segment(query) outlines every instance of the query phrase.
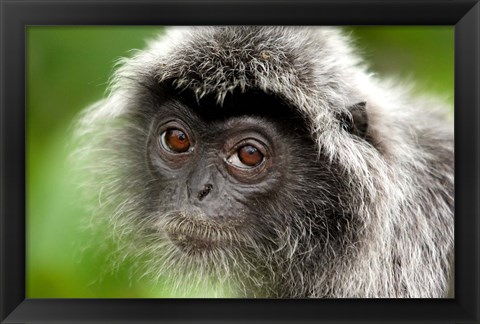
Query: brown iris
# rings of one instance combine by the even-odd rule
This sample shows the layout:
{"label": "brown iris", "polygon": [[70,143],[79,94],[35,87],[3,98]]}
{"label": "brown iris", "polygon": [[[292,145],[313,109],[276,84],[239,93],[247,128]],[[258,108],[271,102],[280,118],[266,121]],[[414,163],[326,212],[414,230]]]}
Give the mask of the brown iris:
{"label": "brown iris", "polygon": [[238,150],[238,157],[241,162],[245,165],[251,167],[253,167],[259,165],[263,160],[263,155],[258,149],[253,146],[249,145],[245,145]]}
{"label": "brown iris", "polygon": [[164,141],[165,143],[171,151],[178,153],[182,153],[188,151],[190,147],[190,142],[188,136],[182,131],[178,129],[168,129],[164,134]]}

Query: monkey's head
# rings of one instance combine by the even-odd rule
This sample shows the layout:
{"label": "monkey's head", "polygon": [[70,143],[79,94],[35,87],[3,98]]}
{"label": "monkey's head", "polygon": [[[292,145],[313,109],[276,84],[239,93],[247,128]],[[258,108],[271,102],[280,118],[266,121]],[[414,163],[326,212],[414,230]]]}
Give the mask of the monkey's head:
{"label": "monkey's head", "polygon": [[383,229],[373,228],[375,224],[384,226],[377,213],[394,207],[399,198],[391,193],[395,176],[390,173],[388,145],[377,137],[379,125],[370,125],[370,118],[378,115],[367,103],[371,98],[357,87],[364,79],[364,73],[339,32],[328,29],[315,30],[291,28],[219,27],[175,30],[125,62],[115,76],[109,97],[95,105],[84,114],[78,129],[83,143],[77,155],[91,175],[87,182],[95,200],[93,219],[108,221],[121,255],[132,255],[145,262],[144,271],[155,276],[165,276],[175,281],[215,279],[232,285],[245,295],[294,296],[317,296],[340,295],[347,292],[334,289],[340,283],[329,278],[336,275],[339,281],[349,278],[349,272],[360,271],[357,264],[371,242],[382,244]]}

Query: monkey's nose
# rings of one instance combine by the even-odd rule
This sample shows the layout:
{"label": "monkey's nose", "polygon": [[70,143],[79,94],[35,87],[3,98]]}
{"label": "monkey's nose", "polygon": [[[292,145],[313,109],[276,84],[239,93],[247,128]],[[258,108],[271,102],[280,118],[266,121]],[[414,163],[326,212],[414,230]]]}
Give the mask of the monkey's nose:
{"label": "monkey's nose", "polygon": [[211,191],[213,189],[213,185],[211,184],[206,184],[203,188],[203,189],[198,192],[197,197],[200,201],[204,199]]}

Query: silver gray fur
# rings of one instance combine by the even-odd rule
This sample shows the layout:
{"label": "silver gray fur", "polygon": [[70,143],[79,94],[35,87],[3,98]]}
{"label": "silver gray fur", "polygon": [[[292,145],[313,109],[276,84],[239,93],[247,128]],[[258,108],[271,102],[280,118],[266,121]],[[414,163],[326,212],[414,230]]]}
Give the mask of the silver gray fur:
{"label": "silver gray fur", "polygon": [[[368,71],[348,38],[337,28],[263,27],[182,27],[171,29],[133,57],[123,60],[112,80],[109,96],[86,110],[77,127],[77,137],[81,143],[75,158],[87,172],[83,182],[95,202],[91,206],[93,227],[104,220],[113,228],[112,235],[119,245],[119,259],[125,255],[149,259],[143,273],[155,277],[168,276],[180,286],[183,276],[175,269],[183,261],[183,268],[198,271],[195,265],[176,258],[161,233],[150,233],[152,225],[160,216],[143,208],[142,203],[148,199],[145,189],[153,185],[141,171],[145,148],[144,139],[149,131],[130,121],[136,95],[142,92],[141,80],[152,77],[160,83],[171,79],[179,89],[188,88],[194,91],[198,98],[214,94],[220,104],[229,92],[254,88],[278,95],[308,117],[315,142],[331,163],[340,166],[350,192],[341,207],[356,219],[347,230],[355,232],[354,239],[344,240],[341,254],[332,245],[328,254],[310,256],[309,270],[301,263],[285,265],[282,273],[276,273],[265,279],[251,275],[248,281],[256,285],[283,286],[266,295],[285,297],[442,297],[446,295],[453,256],[454,234],[454,170],[453,125],[441,115],[449,109],[437,101],[427,98],[413,98],[410,92],[391,81],[378,79]],[[347,107],[362,101],[367,102],[369,142],[342,133],[337,116],[348,112]],[[231,258],[242,258],[240,250],[215,258],[223,270],[212,270],[224,277],[236,272]],[[284,240],[283,255],[295,260],[302,234],[292,234]],[[258,295],[246,283],[237,284],[246,296]],[[212,267],[204,266],[198,275],[210,271]],[[237,260],[239,265],[249,266],[247,261]]]}

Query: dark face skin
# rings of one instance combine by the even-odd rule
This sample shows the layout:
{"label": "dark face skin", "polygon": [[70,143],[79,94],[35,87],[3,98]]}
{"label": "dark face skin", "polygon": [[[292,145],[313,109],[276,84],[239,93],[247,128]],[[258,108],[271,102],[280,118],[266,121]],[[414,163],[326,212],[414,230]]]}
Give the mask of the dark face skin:
{"label": "dark face skin", "polygon": [[177,212],[169,213],[166,229],[167,236],[179,249],[188,254],[203,252],[232,245],[241,245],[243,240],[258,242],[272,240],[272,227],[288,223],[288,209],[294,208],[295,203],[289,201],[309,195],[305,175],[302,170],[309,167],[311,176],[328,177],[328,172],[319,168],[317,161],[318,154],[302,120],[279,101],[264,95],[253,94],[231,97],[220,107],[209,101],[199,104],[186,100],[171,99],[161,105],[150,128],[147,147],[147,162],[152,176],[158,179],[158,194],[162,209]]}

